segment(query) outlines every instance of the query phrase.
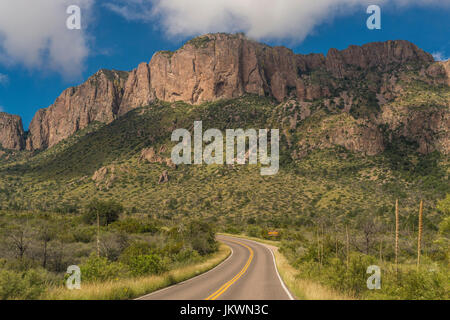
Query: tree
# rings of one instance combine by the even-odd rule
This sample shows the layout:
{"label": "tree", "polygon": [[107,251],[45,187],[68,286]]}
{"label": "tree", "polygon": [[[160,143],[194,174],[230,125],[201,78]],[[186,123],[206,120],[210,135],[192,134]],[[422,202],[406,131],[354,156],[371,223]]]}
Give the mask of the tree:
{"label": "tree", "polygon": [[363,252],[368,255],[373,245],[375,235],[380,231],[380,227],[376,220],[371,216],[367,216],[358,221],[358,226],[361,231],[362,229],[363,236],[364,250],[360,250]]}
{"label": "tree", "polygon": [[97,222],[98,217],[100,225],[105,226],[109,225],[113,222],[117,221],[120,215],[124,210],[123,206],[119,203],[112,200],[105,201],[94,199],[87,205],[85,214],[83,218],[84,222],[89,224],[93,224]]}
{"label": "tree", "polygon": [[39,232],[38,237],[43,243],[43,260],[42,264],[43,268],[46,268],[47,264],[47,259],[48,255],[47,253],[48,243],[53,240],[56,236],[56,230],[51,226],[47,223],[45,223],[39,228]]}
{"label": "tree", "polygon": [[26,223],[25,225],[15,225],[10,227],[8,231],[8,238],[13,248],[15,249],[17,258],[22,260],[25,254],[28,249],[32,239],[31,235],[31,231]]}
{"label": "tree", "polygon": [[217,243],[215,239],[215,233],[212,227],[208,223],[201,221],[193,221],[189,223],[186,229],[185,237],[191,245],[193,249],[197,251],[200,255],[204,255],[209,254],[217,250]]}

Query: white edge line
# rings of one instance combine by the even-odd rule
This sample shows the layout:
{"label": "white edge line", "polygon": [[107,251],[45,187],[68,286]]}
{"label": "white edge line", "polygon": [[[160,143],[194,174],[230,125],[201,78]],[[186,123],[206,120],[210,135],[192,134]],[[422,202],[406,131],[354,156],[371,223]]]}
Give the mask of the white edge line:
{"label": "white edge line", "polygon": [[271,253],[273,258],[273,260],[275,267],[276,272],[282,286],[285,291],[289,297],[290,300],[295,300],[294,298],[286,286],[283,280],[280,275],[277,267],[276,262],[275,256],[273,252],[269,247],[265,246]]}
{"label": "white edge line", "polygon": [[163,292],[172,288],[191,281],[207,274],[213,271],[222,265],[232,257],[234,253],[233,249],[229,246],[227,246],[231,249],[231,253],[227,258],[212,269],[206,272],[189,279],[186,280],[172,285],[168,287],[155,291],[140,297],[133,299],[136,300],[142,300],[145,298],[155,294]]}
{"label": "white edge line", "polygon": [[255,243],[261,245],[270,251],[271,255],[272,255],[273,261],[277,275],[282,286],[282,287],[288,296],[290,300],[295,300],[295,299],[292,295],[289,290],[286,286],[283,280],[280,275],[277,267],[276,262],[275,256],[273,252],[266,244],[256,241],[244,238],[229,236],[227,237],[232,237],[237,239],[244,240]]}

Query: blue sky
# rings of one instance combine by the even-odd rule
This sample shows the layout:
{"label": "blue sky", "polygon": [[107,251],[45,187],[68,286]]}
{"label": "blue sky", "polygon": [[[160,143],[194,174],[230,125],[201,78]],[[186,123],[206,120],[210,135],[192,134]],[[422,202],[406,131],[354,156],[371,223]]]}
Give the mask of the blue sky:
{"label": "blue sky", "polygon": [[[382,10],[382,30],[368,30],[366,26],[368,15],[365,11],[366,6],[352,4],[347,7],[334,9],[308,7],[304,11],[301,6],[288,8],[291,15],[278,17],[271,15],[261,26],[257,16],[250,12],[242,15],[237,23],[230,23],[228,15],[224,19],[219,11],[225,7],[212,8],[202,16],[211,14],[211,19],[200,19],[186,12],[187,18],[174,26],[173,19],[179,19],[179,13],[172,6],[155,9],[159,0],[129,0],[115,1],[77,0],[82,2],[83,31],[71,30],[71,36],[78,32],[70,42],[82,46],[83,50],[68,49],[68,56],[64,55],[64,50],[45,48],[47,42],[67,41],[67,30],[61,35],[55,33],[53,25],[42,31],[44,41],[35,47],[29,48],[21,42],[14,43],[14,37],[26,37],[32,26],[22,25],[24,32],[17,35],[5,24],[0,24],[0,107],[4,112],[21,115],[26,129],[36,110],[51,105],[60,93],[67,87],[80,84],[99,69],[104,68],[123,70],[131,70],[141,62],[150,60],[156,50],[176,50],[188,39],[195,35],[211,31],[244,31],[265,43],[290,47],[297,53],[326,52],[331,48],[343,49],[352,44],[360,45],[368,42],[401,39],[412,41],[426,51],[437,54],[442,58],[450,57],[450,11],[448,5],[420,5],[394,6],[384,2],[380,5]],[[32,54],[37,47],[43,53],[40,61],[34,61]],[[54,22],[61,24],[68,15],[63,12]],[[68,62],[68,57],[73,61],[72,68],[60,67]],[[166,4],[177,6],[177,0],[167,0]],[[16,13],[23,12],[24,8],[18,8]],[[45,39],[45,32],[53,32]],[[41,10],[27,6],[28,10]],[[64,49],[67,43],[63,43],[59,46]],[[46,2],[50,6],[49,0],[35,0]],[[231,7],[224,8],[232,13]],[[288,6],[291,0],[285,0]],[[38,26],[41,21],[34,21]],[[0,4],[0,21],[2,16]],[[262,10],[261,15],[268,14]],[[60,15],[61,11],[54,10]],[[283,8],[278,8],[281,13]]]}

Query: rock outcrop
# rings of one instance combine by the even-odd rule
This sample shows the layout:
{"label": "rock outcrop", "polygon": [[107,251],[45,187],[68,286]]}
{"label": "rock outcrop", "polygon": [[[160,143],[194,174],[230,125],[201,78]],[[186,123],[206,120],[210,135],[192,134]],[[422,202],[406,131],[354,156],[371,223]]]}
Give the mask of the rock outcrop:
{"label": "rock outcrop", "polygon": [[107,190],[112,187],[114,183],[117,179],[117,175],[118,171],[114,165],[109,165],[111,166],[102,167],[96,171],[94,173],[92,177],[91,178],[95,183],[96,187],[100,189],[101,190]]}
{"label": "rock outcrop", "polygon": [[332,88],[326,83],[308,83],[303,76],[317,70],[323,70],[338,78],[353,76],[360,73],[360,69],[378,68],[383,72],[396,65],[412,62],[432,63],[432,56],[406,41],[393,41],[373,43],[361,47],[352,46],[342,51],[331,49],[326,58],[321,54],[299,55],[284,47],[272,47],[247,39],[244,35],[208,34],[189,41],[181,48],[174,52],[159,52],[154,55],[149,64],[142,64],[132,72],[125,88],[124,99],[121,104],[119,113],[123,114],[134,108],[145,105],[156,99],[172,102],[179,101],[195,104],[222,99],[236,98],[246,93],[271,96],[280,101],[294,95],[300,100],[311,100],[330,96]]}
{"label": "rock outcrop", "polygon": [[159,153],[155,152],[154,148],[150,147],[151,148],[145,148],[141,151],[140,160],[141,161],[146,161],[150,163],[155,163],[164,164],[169,167],[174,168],[176,168],[176,166],[171,159],[172,158],[166,158],[162,156],[161,157],[161,153],[165,152],[165,146],[161,146]]}
{"label": "rock outcrop", "polygon": [[163,184],[169,182],[169,180],[170,178],[167,170],[164,170],[161,174],[158,181],[159,184]]}
{"label": "rock outcrop", "polygon": [[380,117],[380,122],[387,125],[390,135],[390,140],[394,137],[401,137],[409,141],[414,142],[418,145],[417,151],[423,154],[427,154],[436,150],[444,154],[450,154],[450,100],[446,108],[439,107],[417,108],[413,108],[406,106],[390,105],[385,107]]}
{"label": "rock outcrop", "polygon": [[326,62],[327,71],[337,78],[342,78],[351,76],[361,70],[373,68],[385,72],[391,69],[395,66],[411,62],[420,63],[430,63],[434,61],[433,56],[420,49],[415,45],[407,41],[401,40],[396,41],[378,42],[371,43],[361,46],[351,46],[345,50],[339,51],[335,49],[330,49],[327,55]]}
{"label": "rock outcrop", "polygon": [[[319,54],[302,55],[284,47],[273,47],[251,40],[240,34],[224,34],[220,33],[201,36],[191,40],[175,52],[164,51],[155,53],[149,63],[142,63],[134,70],[127,72],[101,70],[80,86],[65,90],[52,106],[38,111],[31,122],[26,145],[27,150],[44,149],[54,145],[95,121],[108,123],[136,108],[148,105],[158,100],[170,102],[181,101],[193,104],[240,97],[246,94],[252,94],[271,97],[278,101],[297,101],[300,106],[289,115],[283,115],[280,119],[289,118],[291,130],[295,129],[297,124],[314,113],[314,101],[322,100],[322,107],[330,112],[351,114],[354,118],[349,128],[327,129],[328,139],[314,142],[322,147],[331,144],[344,146],[351,150],[373,155],[385,149],[378,125],[385,126],[397,137],[407,136],[420,144],[420,151],[425,153],[435,149],[448,153],[448,111],[427,113],[433,123],[419,124],[409,116],[405,117],[389,113],[390,103],[403,94],[406,73],[400,70],[418,70],[427,84],[450,85],[450,62],[434,62],[433,57],[408,41],[392,41],[371,43],[363,46],[353,46],[341,51],[330,49],[327,55]],[[172,165],[153,150],[143,150],[142,159]],[[22,149],[23,141],[16,137],[2,140],[7,147]],[[380,110],[383,105],[389,106],[384,110]]]}
{"label": "rock outcrop", "polygon": [[104,70],[100,70],[81,85],[67,89],[58,97],[53,105],[45,109],[39,110],[32,120],[29,129],[30,133],[26,142],[26,146],[28,150],[40,149],[48,148],[54,145],[95,121],[106,123],[112,122],[116,117],[123,94],[123,89],[128,73],[124,72]]}
{"label": "rock outcrop", "polygon": [[318,119],[305,127],[301,136],[293,152],[293,158],[299,159],[307,155],[310,150],[329,148],[336,145],[341,146],[350,151],[361,153],[368,155],[375,155],[381,153],[385,148],[382,131],[375,125],[366,120],[356,120],[346,113],[342,113],[334,116]]}
{"label": "rock outcrop", "polygon": [[443,61],[437,62],[433,64],[427,69],[426,74],[433,78],[436,83],[441,84],[445,84],[449,86],[450,86],[450,60],[446,60],[448,61]]}
{"label": "rock outcrop", "polygon": [[24,132],[21,118],[15,115],[11,115],[0,111],[0,144],[3,148],[8,149],[20,150],[24,148],[25,143],[24,138]]}

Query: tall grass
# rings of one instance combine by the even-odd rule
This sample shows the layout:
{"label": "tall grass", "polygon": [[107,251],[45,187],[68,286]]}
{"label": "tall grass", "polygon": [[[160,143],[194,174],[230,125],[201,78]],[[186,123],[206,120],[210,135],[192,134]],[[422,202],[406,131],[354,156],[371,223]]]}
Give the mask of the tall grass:
{"label": "tall grass", "polygon": [[69,290],[62,286],[56,287],[50,289],[42,295],[41,299],[46,300],[123,300],[136,298],[155,291],[186,280],[203,273],[213,268],[222,262],[230,255],[231,251],[226,245],[220,245],[219,250],[200,263],[188,265],[172,270],[164,274],[151,276],[126,279],[119,279],[111,281],[87,283],[82,283],[82,288],[79,290]]}
{"label": "tall grass", "polygon": [[301,278],[298,275],[299,271],[289,264],[286,258],[275,247],[274,252],[276,258],[276,262],[279,273],[286,285],[297,299],[306,300],[350,300],[354,299],[353,297],[340,293],[313,280]]}

